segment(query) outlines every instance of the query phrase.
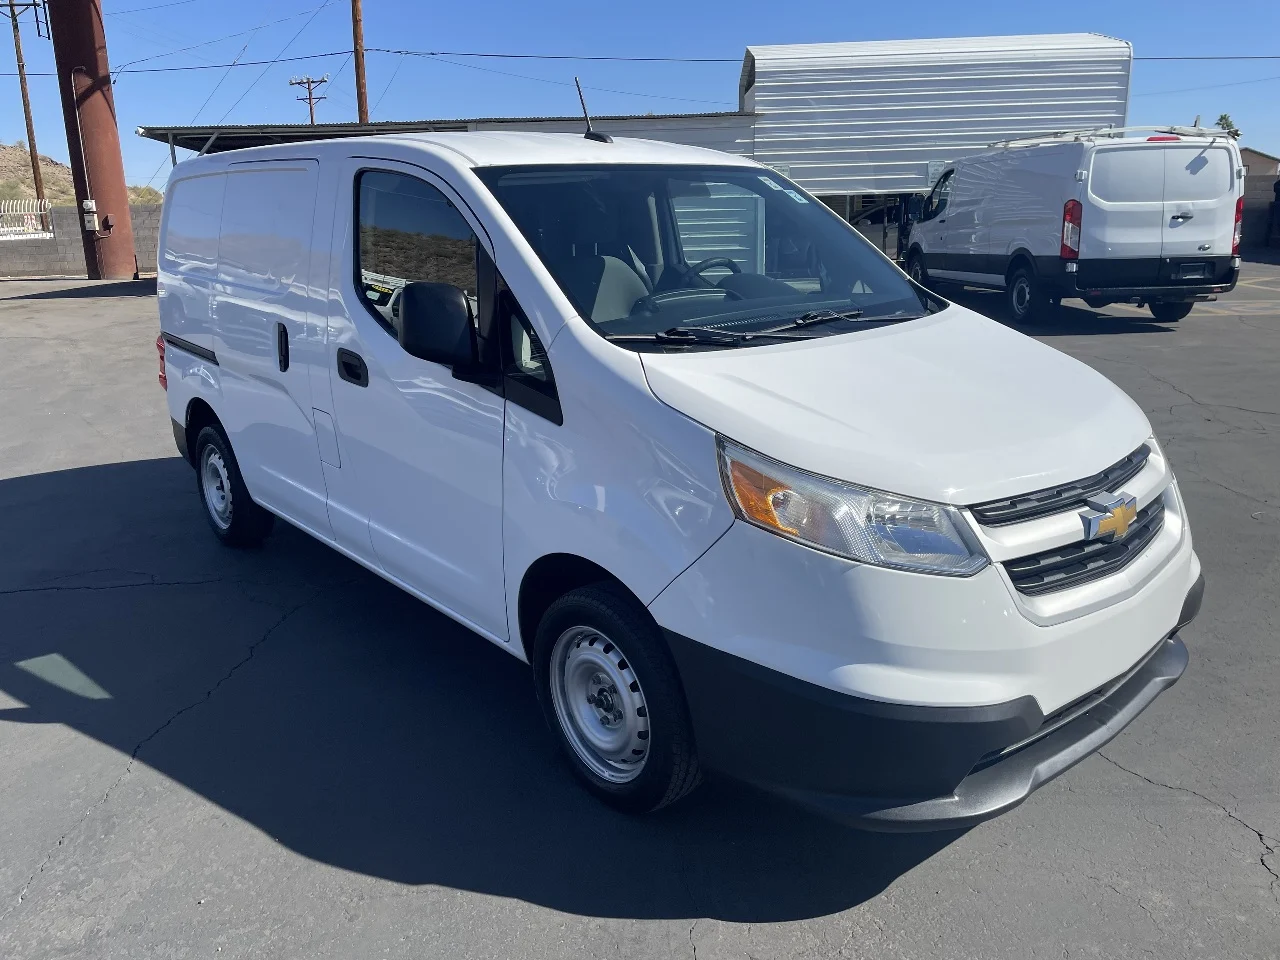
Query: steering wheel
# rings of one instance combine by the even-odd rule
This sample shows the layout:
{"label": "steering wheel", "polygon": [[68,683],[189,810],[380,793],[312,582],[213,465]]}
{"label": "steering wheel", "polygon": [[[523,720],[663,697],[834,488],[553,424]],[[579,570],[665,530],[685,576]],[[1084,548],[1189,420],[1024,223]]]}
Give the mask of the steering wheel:
{"label": "steering wheel", "polygon": [[743,272],[737,263],[728,257],[713,257],[702,260],[688,267],[684,272],[684,276],[700,276],[702,272],[713,267],[725,267],[732,273],[737,274]]}

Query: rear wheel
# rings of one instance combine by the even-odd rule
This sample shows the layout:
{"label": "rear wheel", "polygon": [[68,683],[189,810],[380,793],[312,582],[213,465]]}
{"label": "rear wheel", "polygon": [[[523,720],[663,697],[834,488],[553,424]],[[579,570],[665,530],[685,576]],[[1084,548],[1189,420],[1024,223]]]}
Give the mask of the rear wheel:
{"label": "rear wheel", "polygon": [[1008,312],[1012,322],[1018,326],[1046,319],[1053,305],[1051,299],[1043,289],[1031,268],[1024,265],[1016,268],[1009,277],[1006,287],[1006,300]]}
{"label": "rear wheel", "polygon": [[1149,304],[1149,309],[1156,321],[1163,322],[1174,322],[1182,319],[1189,315],[1193,306],[1192,302],[1153,302]]}
{"label": "rear wheel", "polygon": [[201,430],[196,441],[196,484],[206,516],[216,536],[226,545],[239,547],[256,546],[262,543],[273,527],[274,515],[257,505],[249,495],[230,444],[220,428],[211,424]]}
{"label": "rear wheel", "polygon": [[699,785],[700,775],[689,715],[676,668],[655,623],[641,605],[621,588],[605,583],[572,590],[553,603],[539,624],[534,647],[534,668],[538,697],[546,719],[573,771],[592,793],[610,805],[629,813],[646,813],[676,801]]}

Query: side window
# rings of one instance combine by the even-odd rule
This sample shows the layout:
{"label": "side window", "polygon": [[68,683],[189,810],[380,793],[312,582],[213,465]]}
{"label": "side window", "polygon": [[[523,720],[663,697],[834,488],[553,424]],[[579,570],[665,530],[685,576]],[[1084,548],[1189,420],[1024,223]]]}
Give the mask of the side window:
{"label": "side window", "polygon": [[406,283],[421,281],[452,284],[464,290],[472,302],[473,315],[478,314],[477,240],[465,218],[438,189],[418,178],[395,172],[370,170],[358,174],[356,188],[358,242],[356,252],[356,284],[361,297],[375,318],[394,334],[397,324],[400,293]]}
{"label": "side window", "polygon": [[499,277],[496,302],[498,328],[504,331],[502,339],[502,357],[504,392],[508,401],[518,404],[558,425],[564,423],[555,382],[545,348],[512,293]]}
{"label": "side window", "polygon": [[946,172],[936,185],[927,200],[925,206],[922,219],[927,220],[933,219],[945,211],[951,191],[954,177],[954,169]]}

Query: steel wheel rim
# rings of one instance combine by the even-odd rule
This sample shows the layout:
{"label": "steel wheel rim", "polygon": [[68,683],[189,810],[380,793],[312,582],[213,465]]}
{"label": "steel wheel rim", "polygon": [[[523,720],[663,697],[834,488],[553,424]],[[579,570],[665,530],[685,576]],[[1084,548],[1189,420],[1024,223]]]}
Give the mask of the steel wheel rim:
{"label": "steel wheel rim", "polygon": [[1031,298],[1030,283],[1025,277],[1021,277],[1015,282],[1012,293],[1012,304],[1015,315],[1020,317],[1026,314]]}
{"label": "steel wheel rim", "polygon": [[911,279],[918,283],[922,283],[923,277],[923,271],[918,261],[911,263],[910,273]]}
{"label": "steel wheel rim", "polygon": [[612,783],[627,783],[639,776],[647,760],[650,734],[647,703],[637,678],[620,648],[600,632],[590,627],[578,626],[564,631],[557,640],[551,654],[550,673],[551,696],[559,724],[575,754],[598,777]]}
{"label": "steel wheel rim", "polygon": [[220,453],[214,447],[208,446],[202,459],[201,474],[201,485],[207,509],[214,523],[222,530],[226,530],[230,527],[232,515],[232,503],[229,480],[226,465]]}

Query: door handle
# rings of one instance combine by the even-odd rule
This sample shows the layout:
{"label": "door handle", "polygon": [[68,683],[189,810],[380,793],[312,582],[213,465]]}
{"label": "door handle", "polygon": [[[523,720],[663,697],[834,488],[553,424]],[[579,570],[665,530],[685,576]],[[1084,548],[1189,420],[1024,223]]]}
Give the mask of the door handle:
{"label": "door handle", "polygon": [[369,383],[368,369],[365,362],[361,356],[349,350],[342,348],[337,349],[337,367],[340,378],[345,381],[360,387],[367,387]]}
{"label": "door handle", "polygon": [[276,333],[278,361],[278,368],[280,372],[284,372],[288,370],[290,362],[288,332],[284,323],[278,322],[276,325]]}
{"label": "door handle", "polygon": [[1172,215],[1171,219],[1177,221],[1184,221],[1193,219],[1194,213],[1179,213]]}

